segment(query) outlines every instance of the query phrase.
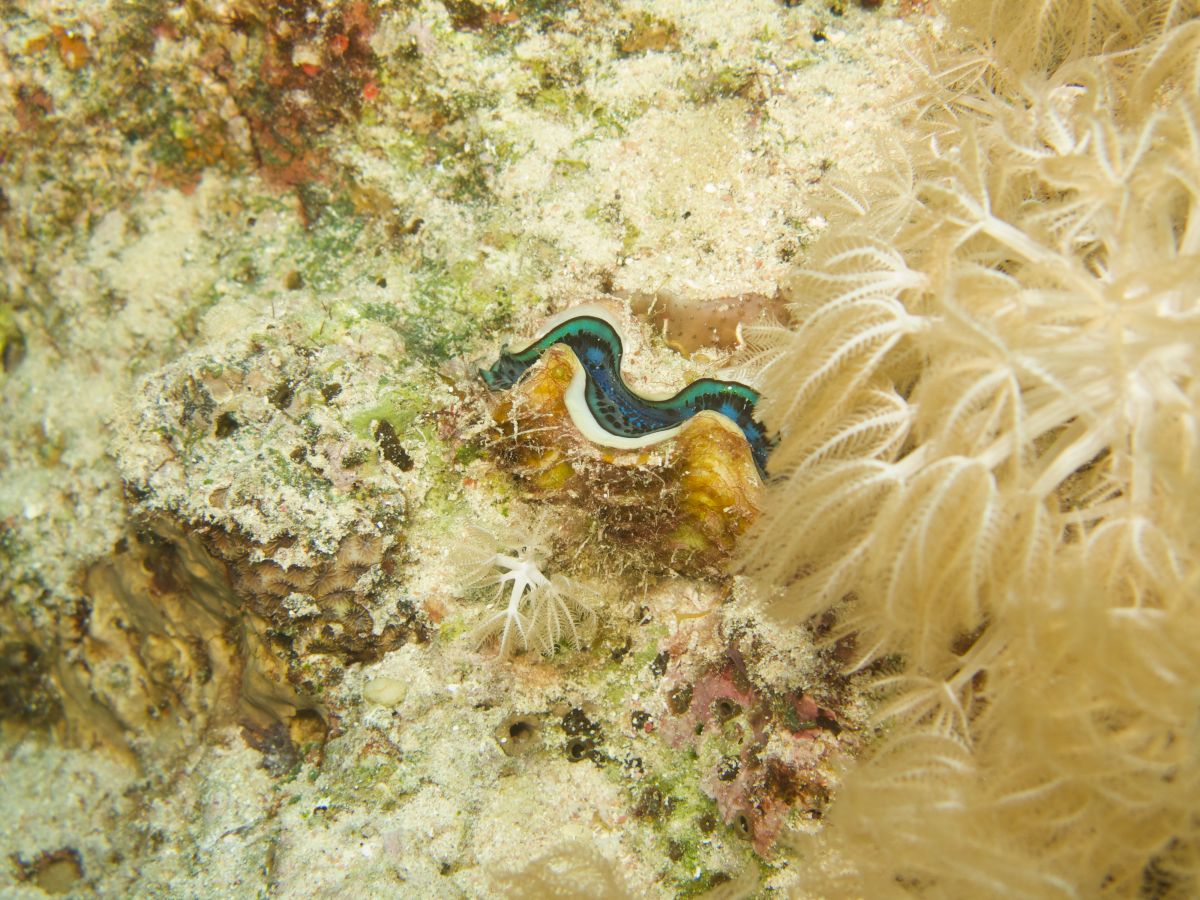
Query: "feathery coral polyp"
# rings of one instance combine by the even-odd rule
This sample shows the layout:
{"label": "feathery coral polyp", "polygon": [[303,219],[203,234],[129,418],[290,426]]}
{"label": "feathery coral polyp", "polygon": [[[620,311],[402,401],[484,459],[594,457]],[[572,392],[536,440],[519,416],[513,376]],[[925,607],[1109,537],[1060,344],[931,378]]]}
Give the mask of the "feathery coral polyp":
{"label": "feathery coral polyp", "polygon": [[[841,189],[825,213],[830,229],[786,288],[793,329],[753,333],[765,407],[785,436],[772,461],[788,477],[770,488],[762,519],[742,548],[743,570],[757,577],[785,619],[837,618],[829,638],[853,638],[860,665],[887,660],[877,720],[889,726],[845,780],[826,821],[820,852],[839,854],[853,880],[812,890],[885,896],[904,883],[923,896],[1147,894],[1195,895],[1200,864],[1200,743],[1194,717],[1200,698],[1200,530],[1193,506],[1200,495],[1200,192],[1200,25],[1186,3],[964,1],[951,7],[975,48],[932,58],[905,163],[855,189]],[[1032,33],[999,22],[1036,20]]]}
{"label": "feathery coral polyp", "polygon": [[493,607],[472,630],[471,637],[478,646],[494,644],[499,657],[506,657],[518,652],[535,650],[544,656],[552,656],[559,645],[564,644],[577,649],[585,647],[595,631],[596,619],[594,608],[597,598],[596,592],[583,583],[558,573],[546,575],[550,551],[544,523],[536,522],[526,530],[517,532],[507,541],[477,526],[471,526],[459,552],[466,574],[464,590],[482,592],[495,587],[491,602]]}

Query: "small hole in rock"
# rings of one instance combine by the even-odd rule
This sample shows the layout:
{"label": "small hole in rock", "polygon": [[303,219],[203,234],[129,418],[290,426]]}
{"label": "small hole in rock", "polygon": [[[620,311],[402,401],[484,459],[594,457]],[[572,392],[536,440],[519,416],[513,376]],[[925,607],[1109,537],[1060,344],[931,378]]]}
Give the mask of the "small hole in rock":
{"label": "small hole in rock", "polygon": [[216,420],[214,430],[215,437],[220,438],[224,438],[230,436],[240,427],[240,423],[232,413],[227,412],[220,415]]}
{"label": "small hole in rock", "polygon": [[741,712],[741,707],[738,703],[728,698],[720,698],[714,702],[712,709],[714,716],[721,722],[727,721],[737,715]]}
{"label": "small hole in rock", "polygon": [[585,737],[577,737],[568,742],[566,746],[566,754],[569,760],[573,762],[581,761],[589,756],[594,747],[593,741]]}
{"label": "small hole in rock", "polygon": [[738,775],[740,768],[740,763],[737,757],[728,756],[722,758],[718,764],[717,769],[717,776],[720,781],[726,782],[734,780]]}
{"label": "small hole in rock", "polygon": [[516,756],[524,754],[532,749],[537,745],[539,732],[539,723],[534,717],[517,715],[508,717],[497,727],[494,736],[504,753],[509,756]]}
{"label": "small hole in rock", "polygon": [[687,712],[690,707],[692,698],[693,690],[691,685],[684,684],[674,688],[668,695],[668,706],[672,713],[679,715]]}
{"label": "small hole in rock", "polygon": [[740,812],[733,822],[734,829],[737,834],[744,839],[749,840],[753,838],[753,826],[751,821],[747,815]]}

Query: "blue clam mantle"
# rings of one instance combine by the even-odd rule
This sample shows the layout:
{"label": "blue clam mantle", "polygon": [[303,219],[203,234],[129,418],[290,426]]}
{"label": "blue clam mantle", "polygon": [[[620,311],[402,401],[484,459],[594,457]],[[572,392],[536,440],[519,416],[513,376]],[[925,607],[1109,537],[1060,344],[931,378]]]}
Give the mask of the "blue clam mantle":
{"label": "blue clam mantle", "polygon": [[571,348],[578,364],[566,395],[567,407],[576,426],[588,439],[604,446],[626,449],[645,447],[674,437],[688,420],[704,412],[721,416],[737,427],[746,438],[759,473],[765,480],[767,457],[774,444],[754,414],[758,393],[742,383],[707,378],[699,379],[667,399],[647,399],[629,390],[620,373],[624,345],[617,327],[603,307],[585,306],[569,311],[569,318],[551,322],[547,329],[522,349],[513,350],[503,347],[495,364],[478,372],[492,390],[511,389],[548,348],[559,343]]}

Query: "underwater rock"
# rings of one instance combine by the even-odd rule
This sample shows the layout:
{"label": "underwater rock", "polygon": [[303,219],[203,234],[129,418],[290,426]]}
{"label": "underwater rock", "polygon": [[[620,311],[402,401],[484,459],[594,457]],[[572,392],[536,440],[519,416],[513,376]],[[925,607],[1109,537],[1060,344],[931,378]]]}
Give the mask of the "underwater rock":
{"label": "underwater rock", "polygon": [[90,604],[74,620],[59,622],[50,674],[62,704],[65,735],[82,743],[99,743],[137,758],[171,758],[188,751],[191,729],[179,725],[199,726],[238,723],[258,728],[287,723],[302,711],[320,705],[287,682],[287,665],[271,647],[263,621],[245,613],[227,581],[222,565],[204,549],[201,540],[164,516],[140,529],[109,557],[88,568],[84,584]]}
{"label": "underwater rock", "polygon": [[[427,641],[429,624],[397,583],[404,548],[405,478],[425,457],[397,466],[413,414],[393,395],[379,396],[380,373],[389,366],[380,350],[395,352],[395,339],[379,331],[316,349],[303,345],[303,331],[290,327],[214,344],[147,375],[120,427],[114,451],[119,461],[136,530],[111,556],[92,565],[85,580],[91,605],[71,628],[61,628],[54,679],[64,702],[68,730],[84,730],[119,748],[141,749],[169,732],[155,721],[238,724],[275,770],[285,771],[300,747],[322,745],[337,714],[327,698],[349,665],[374,661],[409,640]],[[372,435],[388,432],[389,448],[376,448]],[[172,740],[183,744],[189,729],[174,729]],[[336,392],[326,373],[341,370]]]}
{"label": "underwater rock", "polygon": [[657,732],[670,747],[696,752],[701,773],[700,790],[716,802],[720,819],[762,855],[769,855],[792,815],[821,818],[832,784],[828,769],[830,761],[853,751],[858,741],[850,732],[843,733],[836,713],[799,689],[783,692],[753,682],[746,661],[759,655],[748,650],[746,635],[726,636],[724,655],[700,662],[681,650],[695,640],[695,628],[685,626],[670,642],[676,654],[668,665],[660,690],[665,711]]}
{"label": "underwater rock", "polygon": [[32,727],[53,723],[61,714],[61,709],[48,675],[49,662],[36,645],[26,640],[6,640],[0,647],[0,720],[15,721]]}
{"label": "underwater rock", "polygon": [[778,294],[772,296],[751,292],[728,297],[704,298],[663,290],[652,294],[640,293],[630,296],[630,304],[634,313],[660,329],[668,346],[688,356],[706,350],[732,351],[742,346],[741,326],[758,324],[763,320],[782,320],[787,312],[783,298]]}

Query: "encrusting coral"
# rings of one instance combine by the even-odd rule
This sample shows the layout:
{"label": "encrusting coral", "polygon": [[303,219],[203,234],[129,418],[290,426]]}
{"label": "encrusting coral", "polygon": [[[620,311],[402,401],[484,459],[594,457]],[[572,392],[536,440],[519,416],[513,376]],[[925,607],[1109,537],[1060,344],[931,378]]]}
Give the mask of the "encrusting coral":
{"label": "encrusting coral", "polygon": [[[718,817],[759,854],[769,859],[784,825],[791,821],[819,821],[831,792],[830,763],[857,749],[853,734],[843,728],[836,691],[819,701],[801,687],[785,690],[752,681],[749,669],[761,656],[762,648],[735,626],[714,635],[712,622],[693,622],[682,625],[666,644],[662,693],[665,708],[656,729],[666,744],[694,755],[701,777],[700,790],[715,801]],[[715,636],[725,647],[716,657],[695,653],[695,647],[714,643]]]}
{"label": "encrusting coral", "polygon": [[967,25],[968,51],[933,55],[915,103],[914,137],[871,182],[838,190],[824,211],[829,229],[786,288],[793,329],[751,329],[768,417],[785,433],[773,465],[788,476],[771,490],[763,519],[743,547],[743,567],[770,592],[773,612],[795,621],[836,613],[831,637],[857,644],[857,665],[878,672],[883,730],[843,782],[815,851],[836,858],[819,889],[875,896],[1195,895],[1200,864],[1200,739],[1194,715],[1200,700],[1200,523],[1193,508],[1200,489],[1200,25],[1193,3],[1003,2],[953,5],[950,19]]}

